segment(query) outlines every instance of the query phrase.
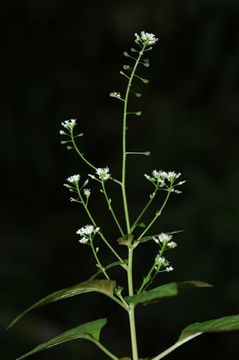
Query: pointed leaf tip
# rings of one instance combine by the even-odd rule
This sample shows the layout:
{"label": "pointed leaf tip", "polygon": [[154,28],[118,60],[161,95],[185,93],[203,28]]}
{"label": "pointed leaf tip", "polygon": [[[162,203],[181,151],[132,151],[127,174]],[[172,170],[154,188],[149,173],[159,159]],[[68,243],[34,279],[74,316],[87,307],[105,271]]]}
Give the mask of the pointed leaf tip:
{"label": "pointed leaf tip", "polygon": [[37,346],[27,353],[16,359],[17,360],[21,360],[29,356],[44,350],[48,348],[53,347],[66,342],[77,339],[86,339],[98,345],[99,343],[100,333],[103,326],[107,323],[107,319],[98,319],[98,320],[86,323],[71,329],[57,336],[52,339]]}
{"label": "pointed leaf tip", "polygon": [[25,315],[32,310],[38,307],[54,302],[62,300],[78,295],[85,293],[92,292],[98,292],[110,297],[112,297],[114,293],[114,290],[116,283],[114,280],[92,280],[77,284],[65,289],[59,290],[48,295],[32,305],[20,314],[12,321],[8,327],[9,330],[12,326],[16,323]]}
{"label": "pointed leaf tip", "polygon": [[181,291],[182,290],[190,288],[200,288],[209,287],[213,286],[209,284],[201,281],[195,280],[190,280],[192,281],[178,282],[180,283],[173,282],[165,284],[147,291],[143,291],[142,293],[132,296],[129,296],[125,298],[126,302],[137,304],[141,303],[145,304],[155,302],[157,302],[164,298],[173,297],[178,295]]}
{"label": "pointed leaf tip", "polygon": [[179,341],[183,340],[188,337],[194,334],[199,333],[222,332],[232,331],[239,330],[239,315],[237,314],[238,315],[233,315],[215,319],[202,322],[197,322],[190,325],[183,329],[179,338]]}

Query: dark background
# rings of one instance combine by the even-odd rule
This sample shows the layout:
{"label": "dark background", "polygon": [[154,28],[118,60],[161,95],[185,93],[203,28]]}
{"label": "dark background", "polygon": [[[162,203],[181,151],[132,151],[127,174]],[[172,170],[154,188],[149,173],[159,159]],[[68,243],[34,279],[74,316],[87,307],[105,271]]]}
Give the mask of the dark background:
{"label": "dark background", "polygon": [[[155,33],[159,37],[159,41],[150,55],[152,67],[144,74],[151,80],[148,86],[137,85],[143,92],[142,98],[134,102],[135,109],[143,110],[143,117],[129,119],[129,147],[138,150],[151,150],[151,157],[130,159],[128,187],[132,213],[136,214],[144,203],[150,188],[143,178],[144,173],[156,169],[181,171],[186,182],[182,195],[172,197],[166,210],[154,230],[159,231],[187,229],[175,238],[179,245],[169,256],[176,271],[160,278],[157,283],[176,280],[200,279],[214,284],[214,288],[190,291],[175,299],[145,307],[138,307],[137,316],[140,356],[154,355],[174,342],[182,329],[189,323],[239,313],[238,256],[239,184],[238,147],[239,93],[239,32],[238,27],[239,5],[237,0],[94,1],[45,0],[37,1],[10,1],[1,7],[3,33],[2,48],[1,86],[3,90],[1,112],[2,223],[1,227],[2,243],[0,255],[1,277],[1,336],[0,359],[12,360],[32,347],[73,326],[102,317],[108,317],[109,323],[102,333],[102,340],[114,352],[122,356],[130,353],[126,315],[106,298],[101,295],[88,294],[44,307],[31,313],[11,330],[5,330],[8,323],[26,307],[48,293],[87,279],[94,271],[94,263],[87,248],[79,245],[74,231],[88,222],[83,210],[68,201],[67,190],[62,186],[66,177],[75,173],[86,175],[89,171],[74,154],[60,145],[60,122],[72,117],[78,119],[80,131],[85,133],[82,143],[83,152],[99,167],[107,165],[116,176],[120,158],[121,104],[108,96],[112,90],[123,91],[125,82],[118,73],[125,61],[122,52],[133,45],[134,33],[143,30]],[[170,354],[168,359],[238,359],[238,346],[239,332],[205,335]],[[98,349],[84,341],[76,341],[35,355],[35,359],[49,360],[72,359],[106,359]],[[91,199],[93,210],[113,241],[119,236],[103,206],[100,194]],[[149,265],[153,254],[151,245],[145,245],[138,253],[138,279]]]}

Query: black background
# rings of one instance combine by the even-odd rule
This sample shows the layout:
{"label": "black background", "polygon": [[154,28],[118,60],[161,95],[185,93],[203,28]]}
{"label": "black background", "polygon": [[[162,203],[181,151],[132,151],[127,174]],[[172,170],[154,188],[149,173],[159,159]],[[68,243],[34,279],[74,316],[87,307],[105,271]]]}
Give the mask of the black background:
{"label": "black background", "polygon": [[[187,181],[182,195],[172,197],[160,221],[154,228],[155,232],[183,229],[187,230],[175,238],[179,246],[169,256],[176,271],[160,278],[157,283],[175,280],[200,279],[214,284],[214,288],[190,291],[175,299],[136,309],[140,357],[155,355],[174,342],[182,329],[189,323],[239,313],[238,259],[239,177],[238,155],[239,107],[238,103],[239,57],[238,2],[230,0],[214,0],[110,1],[24,1],[10,1],[1,8],[2,26],[1,85],[3,91],[1,113],[1,163],[2,243],[0,255],[1,277],[1,359],[13,359],[38,344],[73,326],[107,316],[109,323],[102,333],[103,343],[120,356],[130,354],[129,334],[126,315],[106,298],[101,295],[84,295],[36,310],[9,331],[4,330],[8,323],[20,312],[32,303],[48,293],[87,279],[94,271],[94,263],[87,248],[79,245],[74,231],[88,222],[83,210],[68,201],[67,190],[62,186],[67,176],[78,173],[85,177],[89,171],[76,155],[60,145],[60,123],[66,119],[77,117],[80,131],[85,133],[81,146],[87,157],[99,167],[108,165],[114,175],[119,174],[120,154],[121,104],[108,96],[114,90],[123,92],[125,83],[119,72],[126,60],[121,53],[133,45],[134,33],[143,30],[155,33],[159,41],[150,55],[152,67],[143,74],[151,80],[148,86],[137,85],[143,94],[142,98],[133,102],[135,108],[143,111],[143,116],[129,119],[129,145],[132,149],[151,150],[151,157],[130,158],[128,187],[132,216],[136,215],[144,203],[150,188],[142,176],[155,168],[180,171]],[[168,359],[238,359],[238,332],[204,335],[169,355]],[[49,360],[72,359],[106,359],[99,350],[89,343],[79,340],[35,355],[35,359]],[[95,187],[91,200],[93,210],[113,243],[119,236]],[[153,246],[145,245],[138,252],[136,284],[151,262]],[[112,276],[123,281],[116,271]]]}

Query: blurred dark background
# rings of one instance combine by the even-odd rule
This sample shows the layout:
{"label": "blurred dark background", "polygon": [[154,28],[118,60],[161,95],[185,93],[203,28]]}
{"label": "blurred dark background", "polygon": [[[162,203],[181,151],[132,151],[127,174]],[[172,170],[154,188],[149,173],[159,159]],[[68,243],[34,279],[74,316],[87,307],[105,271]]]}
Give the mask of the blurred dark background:
{"label": "blurred dark background", "polygon": [[[137,309],[139,347],[141,356],[154,355],[174,342],[182,329],[189,323],[239,313],[238,255],[239,187],[239,132],[239,30],[238,25],[239,5],[237,0],[214,0],[103,1],[42,0],[38,1],[10,1],[1,7],[2,27],[1,86],[3,90],[1,112],[2,223],[1,228],[1,336],[0,359],[12,360],[32,347],[73,326],[107,316],[110,321],[102,334],[102,340],[114,352],[122,356],[130,353],[127,319],[120,309],[103,296],[87,294],[47,306],[31,313],[11,330],[5,330],[9,322],[20,312],[32,303],[48,293],[85,280],[94,273],[94,263],[87,248],[78,244],[75,231],[88,222],[83,210],[68,201],[69,195],[63,185],[66,177],[75,173],[87,175],[89,171],[76,155],[60,145],[59,124],[66,119],[78,118],[79,130],[85,133],[81,146],[86,156],[99,167],[107,165],[116,176],[120,158],[121,103],[109,97],[111,90],[123,91],[126,82],[118,74],[126,60],[121,53],[133,45],[134,33],[143,30],[155,33],[159,37],[159,41],[150,55],[152,66],[143,74],[150,79],[149,85],[134,84],[143,92],[142,98],[133,102],[134,109],[143,111],[143,116],[129,119],[129,148],[136,150],[151,150],[151,157],[130,158],[128,187],[132,213],[136,215],[144,203],[150,188],[142,176],[155,168],[180,171],[187,181],[182,195],[172,197],[161,219],[154,228],[156,232],[183,229],[187,230],[175,238],[179,245],[169,256],[176,271],[162,277],[156,283],[178,280],[200,279],[214,284],[214,288],[190,291],[175,299]],[[168,359],[238,359],[238,346],[239,332],[231,333],[204,335],[169,355]],[[45,360],[106,359],[98,349],[84,341],[76,341],[41,353],[33,358]],[[107,235],[114,241],[119,237],[99,194],[91,198],[92,208],[101,226],[105,226]],[[146,244],[139,252],[137,282],[149,265],[153,255],[153,245]]]}

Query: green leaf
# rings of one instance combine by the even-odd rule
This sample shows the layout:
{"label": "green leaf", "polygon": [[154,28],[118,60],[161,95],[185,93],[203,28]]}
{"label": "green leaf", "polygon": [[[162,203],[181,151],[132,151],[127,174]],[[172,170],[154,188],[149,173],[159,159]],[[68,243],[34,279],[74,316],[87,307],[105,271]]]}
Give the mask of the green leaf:
{"label": "green leaf", "polygon": [[137,304],[141,303],[145,303],[156,300],[159,300],[163,298],[175,296],[178,294],[178,290],[176,282],[172,282],[155,288],[148,291],[145,291],[137,295],[131,296],[126,297],[125,300],[129,303]]}
{"label": "green leaf", "polygon": [[21,360],[33,354],[54,346],[56,346],[62,343],[77,339],[86,339],[96,344],[96,345],[100,345],[99,340],[101,330],[108,320],[104,319],[98,319],[98,320],[86,323],[69,330],[48,341],[41,344],[32,349],[31,351],[16,359],[17,360]]}
{"label": "green leaf", "polygon": [[17,322],[26,314],[30,311],[38,307],[54,302],[61,300],[78,295],[85,293],[92,292],[98,292],[103,294],[112,298],[115,288],[116,282],[112,280],[91,280],[93,281],[88,281],[77,284],[68,288],[62,289],[48,295],[32,305],[15,318],[8,327],[9,328],[13,326]]}
{"label": "green leaf", "polygon": [[137,295],[131,296],[126,297],[125,300],[129,303],[137,304],[142,303],[146,304],[150,302],[156,302],[164,298],[173,297],[173,296],[177,296],[180,291],[184,289],[191,288],[198,288],[211,287],[211,285],[207,283],[201,281],[195,280],[191,280],[193,281],[180,282],[178,283],[174,282],[168,283],[147,291],[145,291]]}
{"label": "green leaf", "polygon": [[190,325],[185,328],[182,332],[179,338],[179,340],[183,340],[188,337],[194,334],[198,333],[203,334],[201,333],[219,332],[223,332],[230,331],[239,330],[239,315],[230,315],[232,316],[228,316],[216,319],[206,321],[202,322],[197,322]]}
{"label": "green leaf", "polygon": [[178,289],[180,291],[185,289],[194,288],[203,288],[214,287],[210,284],[205,282],[203,282],[199,280],[193,280],[189,281],[181,282],[177,283]]}
{"label": "green leaf", "polygon": [[151,359],[154,360],[159,360],[163,358],[185,343],[200,335],[204,333],[219,332],[223,332],[239,330],[239,314],[215,319],[202,322],[197,322],[190,325],[183,329],[177,342],[161,353]]}

